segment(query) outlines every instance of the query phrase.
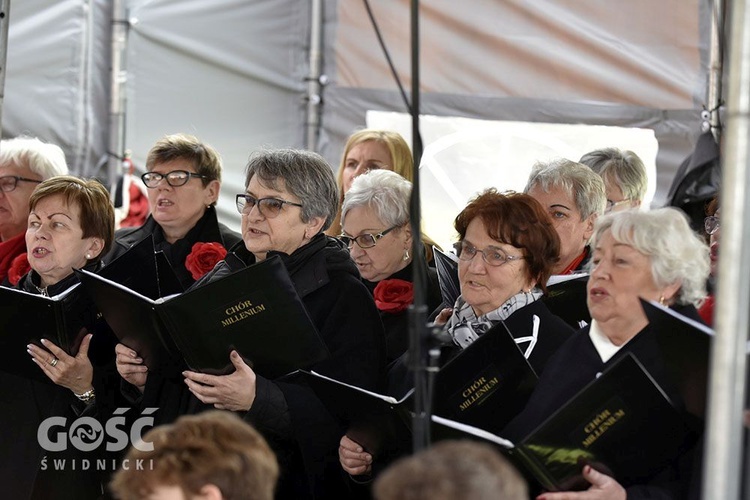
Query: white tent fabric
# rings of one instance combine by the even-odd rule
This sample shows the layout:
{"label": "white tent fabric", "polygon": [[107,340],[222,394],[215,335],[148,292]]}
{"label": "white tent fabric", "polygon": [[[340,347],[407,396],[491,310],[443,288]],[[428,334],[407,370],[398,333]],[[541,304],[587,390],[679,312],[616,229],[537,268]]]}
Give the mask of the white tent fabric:
{"label": "white tent fabric", "polygon": [[[510,121],[607,125],[652,129],[659,144],[655,204],[662,203],[678,165],[690,152],[700,130],[699,114],[705,97],[709,31],[707,2],[680,0],[615,2],[611,0],[472,1],[424,0],[420,2],[422,110],[424,114]],[[132,151],[136,166],[142,167],[148,149],[161,135],[180,131],[194,134],[219,149],[225,163],[224,186],[218,209],[222,220],[237,228],[239,217],[233,207],[232,194],[242,190],[244,165],[250,152],[265,147],[304,147],[311,2],[216,0],[129,0],[127,4],[130,27],[127,61],[126,147]],[[107,148],[111,5],[108,0],[28,0],[11,2],[7,76],[2,126],[4,137],[26,133],[63,145],[73,172],[107,178],[98,168],[106,163]],[[323,92],[321,132],[318,149],[337,169],[345,138],[355,129],[365,126],[367,110],[406,112],[361,1],[324,0],[324,72],[329,82]],[[410,87],[409,0],[369,0],[405,89]]]}
{"label": "white tent fabric", "polygon": [[5,88],[2,118],[3,137],[30,135],[63,146],[70,171],[92,175],[100,158],[105,154],[108,135],[107,123],[109,78],[108,74],[110,13],[108,0],[31,0],[27,1],[11,1]]}
{"label": "white tent fabric", "polygon": [[[700,129],[699,113],[706,94],[708,41],[708,6],[705,2],[673,0],[654,3],[644,0],[622,3],[594,0],[573,2],[551,1],[527,2],[520,0],[499,2],[484,0],[465,5],[447,0],[420,2],[420,52],[421,113],[442,116],[456,116],[497,120],[610,125],[653,129],[660,146],[657,159],[658,175],[655,204],[661,204],[678,165],[690,151]],[[334,161],[351,129],[365,125],[362,117],[366,110],[406,111],[395,85],[362,2],[338,2],[335,83],[326,91],[325,134],[324,154]],[[410,88],[409,0],[379,0],[370,4],[394,64],[407,92]]]}

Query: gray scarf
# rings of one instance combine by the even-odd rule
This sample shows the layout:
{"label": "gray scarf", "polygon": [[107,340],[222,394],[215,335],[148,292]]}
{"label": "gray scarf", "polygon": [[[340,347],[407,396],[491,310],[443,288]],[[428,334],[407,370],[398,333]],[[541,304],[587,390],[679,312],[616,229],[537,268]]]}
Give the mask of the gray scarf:
{"label": "gray scarf", "polygon": [[[521,292],[511,297],[498,308],[484,315],[477,317],[472,308],[461,296],[457,299],[453,313],[447,323],[447,329],[455,344],[462,348],[466,347],[497,323],[506,319],[517,310],[540,299],[543,295],[540,289],[535,288],[528,292]],[[535,345],[535,339],[523,338],[516,339],[517,343],[521,341],[532,341]]]}

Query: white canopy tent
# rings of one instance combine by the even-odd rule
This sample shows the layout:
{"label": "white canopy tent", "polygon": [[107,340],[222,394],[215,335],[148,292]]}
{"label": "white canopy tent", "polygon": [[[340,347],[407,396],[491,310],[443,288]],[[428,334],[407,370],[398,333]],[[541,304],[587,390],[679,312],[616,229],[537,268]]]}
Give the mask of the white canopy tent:
{"label": "white canopy tent", "polygon": [[[322,0],[322,24],[317,31],[310,26],[316,1],[154,0],[122,0],[128,31],[121,76],[124,87],[124,148],[131,150],[136,166],[142,166],[148,149],[161,135],[180,131],[192,133],[216,147],[223,155],[226,171],[219,209],[222,220],[236,226],[239,219],[229,198],[242,189],[242,171],[249,152],[264,147],[305,147],[308,108],[319,110],[319,137],[316,148],[336,169],[345,139],[354,129],[366,126],[367,111],[407,112],[362,2]],[[539,2],[478,0],[462,7],[449,0],[432,0],[421,4],[421,112],[430,115],[499,121],[632,127],[652,130],[658,144],[653,204],[661,205],[679,163],[689,154],[700,129],[700,115],[707,93],[710,7],[707,2],[676,0],[657,2],[543,1]],[[73,172],[106,178],[109,120],[111,40],[113,9],[108,0],[26,0],[12,4],[2,136],[30,134],[62,144]],[[409,1],[379,0],[370,6],[400,79],[408,90],[410,83]],[[308,82],[321,76],[310,72],[311,33],[322,33],[322,104],[308,107]],[[498,161],[497,170],[515,167]]]}
{"label": "white canopy tent", "polygon": [[[12,2],[1,126],[3,138],[30,134],[63,146],[73,173],[108,179],[108,159],[131,149],[135,165],[142,168],[148,148],[162,135],[175,132],[192,133],[219,149],[225,163],[224,186],[218,208],[223,221],[237,228],[239,219],[231,198],[243,189],[243,167],[250,152],[265,147],[306,147],[308,136],[317,137],[314,147],[337,168],[345,139],[353,130],[367,125],[368,112],[407,112],[362,1],[312,0],[303,2],[288,0],[122,0],[128,35],[122,54],[123,123],[120,141],[111,141],[110,111],[113,17],[118,19],[109,0],[25,0]],[[615,2],[611,0],[471,1],[425,0],[421,1],[421,112],[427,115],[506,122],[611,126],[649,130],[657,142],[653,206],[662,205],[679,163],[690,153],[701,130],[701,111],[707,106],[712,1],[678,0]],[[371,0],[371,8],[403,86],[410,87],[409,0]],[[320,73],[310,53],[317,35],[321,36]],[[519,167],[499,158],[497,171]],[[462,158],[452,157],[453,167],[464,173]],[[110,151],[109,143],[123,144],[123,151]],[[465,164],[466,177],[479,175]]]}

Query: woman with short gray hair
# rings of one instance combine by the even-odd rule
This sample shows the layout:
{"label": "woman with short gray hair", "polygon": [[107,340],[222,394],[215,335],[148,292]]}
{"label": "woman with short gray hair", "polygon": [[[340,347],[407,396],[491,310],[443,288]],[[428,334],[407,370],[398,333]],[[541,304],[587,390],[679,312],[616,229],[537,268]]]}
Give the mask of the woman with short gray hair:
{"label": "woman with short gray hair", "polygon": [[[384,343],[382,325],[372,297],[360,280],[358,271],[341,242],[323,233],[337,212],[336,186],[332,168],[320,155],[305,150],[279,149],[254,153],[247,166],[246,192],[236,195],[237,210],[242,214],[242,235],[244,244],[232,248],[233,253],[249,265],[275,255],[279,256],[289,272],[296,289],[330,354],[327,359],[314,365],[310,369],[342,382],[375,391],[384,365]],[[346,498],[346,486],[340,473],[335,467],[340,432],[339,425],[307,386],[290,379],[285,381],[271,380],[256,372],[234,351],[229,356],[235,370],[231,375],[215,376],[189,371],[184,372],[185,382],[195,399],[191,411],[202,404],[238,412],[271,442],[280,458],[281,471],[277,498]]]}
{"label": "woman with short gray hair", "polygon": [[386,335],[387,361],[393,361],[406,351],[409,345],[407,309],[413,295],[413,265],[421,266],[422,275],[427,277],[425,296],[429,313],[438,308],[442,301],[435,269],[428,267],[424,254],[412,256],[412,233],[410,222],[409,203],[413,184],[397,173],[386,170],[373,170],[356,177],[345,196],[342,208],[342,234],[340,238],[347,246],[367,288],[373,294],[383,322]]}
{"label": "woman with short gray hair", "polygon": [[580,158],[580,163],[588,166],[603,178],[607,200],[606,212],[640,207],[646,194],[648,185],[648,176],[642,160],[637,154],[629,150],[621,150],[617,148],[601,148],[585,154]]}
{"label": "woman with short gray hair", "polygon": [[[710,269],[708,250],[704,241],[692,230],[684,213],[674,208],[666,207],[649,212],[628,212],[616,217],[609,215],[603,216],[597,225],[591,242],[594,248],[608,230],[617,242],[630,246],[639,252],[650,257],[652,274],[655,284],[662,287],[677,283],[681,284],[670,304],[697,307],[706,296],[706,282]],[[597,265],[592,261],[592,269]]]}
{"label": "woman with short gray hair", "polygon": [[592,234],[596,218],[605,211],[606,199],[604,184],[600,176],[584,165],[567,159],[560,159],[549,162],[538,163],[534,166],[523,191],[537,200],[548,211],[560,239],[560,257],[553,270],[553,274],[562,275],[582,271],[590,257],[589,240]]}
{"label": "woman with short gray hair", "polygon": [[[677,408],[684,407],[685,402],[669,376],[662,352],[655,338],[657,326],[649,323],[640,299],[658,303],[691,320],[702,323],[695,306],[705,297],[705,285],[709,270],[709,253],[707,245],[692,230],[684,213],[674,208],[668,207],[645,212],[635,211],[614,212],[598,219],[592,243],[593,251],[587,288],[587,304],[593,321],[563,344],[549,361],[526,407],[500,434],[513,441],[524,437],[606,370],[629,353],[636,357]],[[591,486],[585,493],[546,493],[539,498],[583,498],[600,499],[685,498],[691,472],[685,469],[698,457],[690,457],[698,450],[686,443],[686,447],[668,457],[664,469],[648,471],[649,480],[616,479],[586,466],[581,473]],[[611,447],[619,446],[616,440],[609,443]]]}
{"label": "woman with short gray hair", "polygon": [[318,155],[313,155],[305,151],[289,149],[278,149],[271,154],[267,152],[260,152],[252,154],[246,167],[246,176],[245,183],[246,187],[256,175],[259,181],[272,189],[279,190],[286,190],[301,201],[301,220],[305,223],[316,217],[320,217],[324,219],[322,231],[328,229],[336,213],[338,206],[335,183],[331,185],[332,172],[327,163],[321,163],[322,158]]}

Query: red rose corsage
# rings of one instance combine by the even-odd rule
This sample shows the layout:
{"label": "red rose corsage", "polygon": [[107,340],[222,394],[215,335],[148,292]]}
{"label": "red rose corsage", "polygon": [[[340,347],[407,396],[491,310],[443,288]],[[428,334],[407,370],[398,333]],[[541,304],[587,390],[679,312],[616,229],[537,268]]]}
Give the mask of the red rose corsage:
{"label": "red rose corsage", "polygon": [[13,259],[8,271],[8,280],[11,285],[17,285],[21,278],[31,270],[26,251]]}
{"label": "red rose corsage", "polygon": [[190,272],[194,280],[198,280],[204,275],[213,269],[215,265],[226,257],[227,251],[220,243],[214,242],[196,242],[193,246],[190,254],[186,257],[185,264],[186,269]]}
{"label": "red rose corsage", "polygon": [[387,279],[379,282],[375,288],[373,293],[377,309],[381,311],[391,313],[397,313],[406,310],[413,301],[413,285],[411,282],[399,279]]}

